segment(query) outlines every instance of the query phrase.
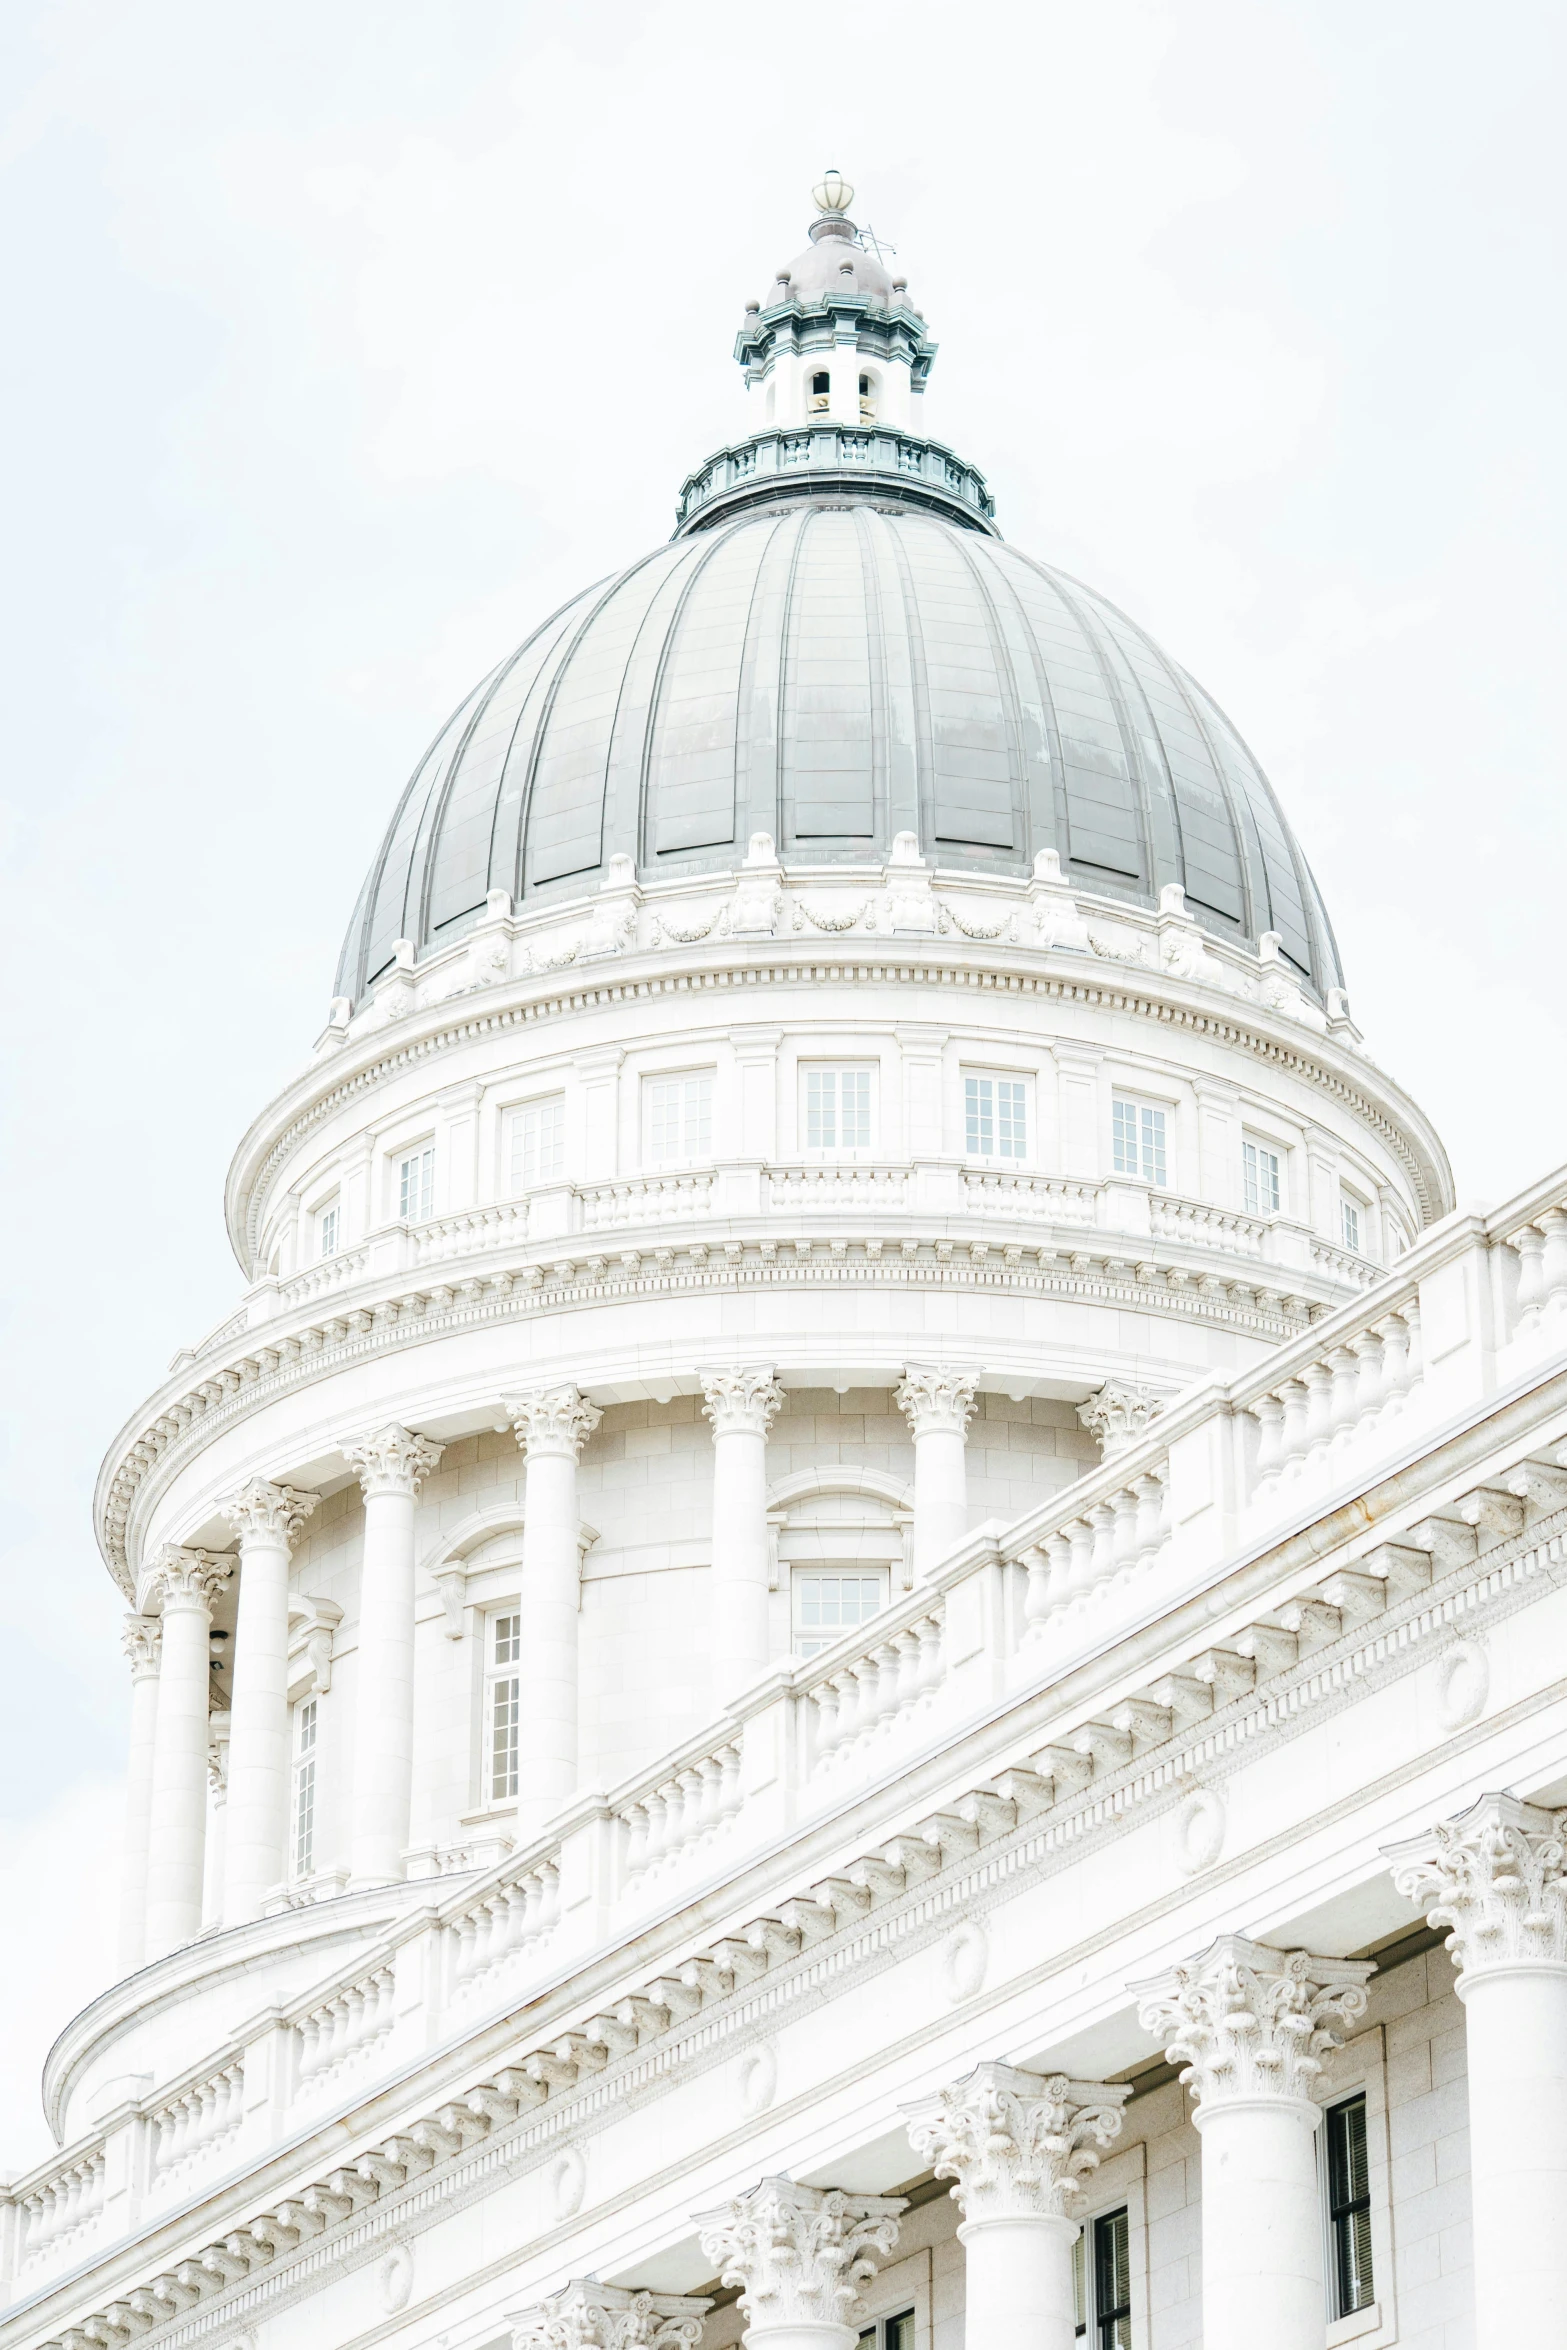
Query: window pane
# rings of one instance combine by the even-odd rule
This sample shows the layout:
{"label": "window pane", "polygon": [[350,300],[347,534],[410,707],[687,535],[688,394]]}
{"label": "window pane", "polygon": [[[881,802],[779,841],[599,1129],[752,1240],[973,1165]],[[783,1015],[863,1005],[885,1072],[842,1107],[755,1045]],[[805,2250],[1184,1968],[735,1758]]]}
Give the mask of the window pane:
{"label": "window pane", "polygon": [[649,1080],[646,1087],[648,1151],[653,1163],[673,1163],[711,1156],[712,1080],[710,1073],[666,1080]]}
{"label": "window pane", "polygon": [[1134,1175],[1139,1172],[1137,1123],[1135,1105],[1117,1098],[1113,1103],[1113,1155],[1115,1172]]}
{"label": "window pane", "polygon": [[1346,1199],[1342,1204],[1344,1244],[1347,1248],[1358,1253],[1360,1248],[1360,1221],[1358,1207]]}
{"label": "window pane", "polygon": [[1139,1177],[1154,1185],[1163,1186],[1166,1181],[1166,1112],[1153,1105],[1116,1098],[1112,1103],[1113,1171]]}
{"label": "window pane", "polygon": [[811,1657],[841,1637],[844,1632],[872,1619],[886,1604],[885,1578],[881,1572],[796,1572],[792,1579],[797,1655]]}
{"label": "window pane", "polygon": [[840,1072],[840,1105],[843,1148],[868,1149],[870,1142],[870,1073],[865,1070]]}
{"label": "window pane", "polygon": [[807,1147],[815,1149],[836,1147],[836,1089],[833,1072],[810,1068],[807,1073]]}
{"label": "window pane", "polygon": [[399,1217],[405,1221],[427,1221],[433,1212],[433,1180],[434,1150],[432,1146],[411,1154],[399,1163]]}
{"label": "window pane", "polygon": [[1094,2291],[1096,2326],[1099,2350],[1130,2350],[1131,2338],[1130,2244],[1128,2212],[1123,2209],[1094,2221]]}
{"label": "window pane", "polygon": [[975,1076],[965,1076],[965,1146],[968,1153],[974,1155],[990,1155],[994,1147],[994,1090],[991,1080]]}
{"label": "window pane", "polygon": [[490,1796],[492,1801],[514,1797],[518,1791],[518,1757],[520,1706],[520,1680],[513,1675],[494,1680],[491,1692],[491,1751]]}
{"label": "window pane", "polygon": [[1025,1087],[1021,1081],[999,1081],[996,1087],[999,1154],[1004,1157],[1023,1158],[1026,1154],[1026,1120]]}
{"label": "window pane", "polygon": [[1369,2305],[1374,2298],[1371,2235],[1366,2101],[1362,2095],[1328,2110],[1327,2123],[1330,2222],[1333,2242],[1335,2316],[1347,2316]]}
{"label": "window pane", "polygon": [[337,1246],[339,1211],[335,1205],[323,1211],[319,1220],[320,1252],[321,1258],[329,1258],[336,1254]]}
{"label": "window pane", "polygon": [[1087,2233],[1080,2231],[1073,2244],[1072,2255],[1075,2330],[1078,2335],[1085,2335],[1087,2320]]}
{"label": "window pane", "polygon": [[317,1701],[311,1698],[298,1707],[295,1714],[295,1762],[293,1795],[292,1865],[296,1876],[309,1875],[313,1866],[314,1807],[316,1769]]}
{"label": "window pane", "polygon": [[1146,1180],[1158,1187],[1166,1183],[1165,1114],[1163,1110],[1144,1105],[1141,1112],[1143,1155],[1142,1172]]}

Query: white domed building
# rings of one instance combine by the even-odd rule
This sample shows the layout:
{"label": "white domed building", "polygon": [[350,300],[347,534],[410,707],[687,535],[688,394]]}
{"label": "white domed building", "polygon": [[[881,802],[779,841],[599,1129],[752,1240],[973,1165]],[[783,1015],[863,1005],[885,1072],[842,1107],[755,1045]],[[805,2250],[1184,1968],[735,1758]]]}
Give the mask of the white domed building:
{"label": "white domed building", "polygon": [[1232,2350],[1533,2340],[1567,2283],[1554,2212],[1567,2170],[1567,1705],[1559,1672],[1567,1512],[1567,1177],[1490,1216],[1457,1213],[1442,1143],[1354,1028],[1324,905],[1260,765],[1213,700],[1124,613],[1002,539],[985,479],[924,426],[934,343],[829,174],[807,250],[747,312],[737,345],[758,427],[685,481],[673,538],[545,619],[462,703],[401,793],[350,923],[328,1023],[302,1073],[241,1141],[226,1203],[244,1294],[115,1440],[96,1493],[98,1540],[125,1597],[134,1700],[119,1967],[51,2052],[44,2090],[60,2153],[0,2197],[0,2350],[155,2344],[475,2350],[993,2350]]}

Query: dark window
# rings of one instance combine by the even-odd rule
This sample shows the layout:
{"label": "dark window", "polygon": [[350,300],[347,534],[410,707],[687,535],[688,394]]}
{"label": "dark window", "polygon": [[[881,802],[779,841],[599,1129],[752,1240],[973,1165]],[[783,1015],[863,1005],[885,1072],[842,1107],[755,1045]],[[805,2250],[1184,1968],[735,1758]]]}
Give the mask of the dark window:
{"label": "dark window", "polygon": [[915,2332],[915,2313],[910,2309],[882,2319],[859,2333],[860,2350],[914,2350]]}
{"label": "dark window", "polygon": [[1077,2241],[1074,2263],[1077,2337],[1092,2343],[1092,2350],[1131,2350],[1129,2212],[1124,2208],[1098,2217]]}
{"label": "dark window", "polygon": [[1374,2298],[1367,2146],[1366,2100],[1363,2094],[1330,2108],[1326,2116],[1330,2231],[1332,2242],[1333,2317],[1341,2318],[1367,2307]]}
{"label": "dark window", "polygon": [[862,398],[868,397],[870,390],[870,380],[867,374],[861,374],[859,378],[859,394]]}
{"label": "dark window", "polygon": [[824,395],[829,392],[830,384],[830,378],[828,373],[824,371],[813,374],[812,381],[812,391],[814,395]]}

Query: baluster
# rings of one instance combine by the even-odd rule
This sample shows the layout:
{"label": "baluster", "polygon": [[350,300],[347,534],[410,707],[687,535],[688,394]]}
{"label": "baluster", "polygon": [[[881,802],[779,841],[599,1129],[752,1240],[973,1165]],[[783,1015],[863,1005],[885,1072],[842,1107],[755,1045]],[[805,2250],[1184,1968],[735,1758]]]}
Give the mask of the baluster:
{"label": "baluster", "polygon": [[1567,1294],[1567,1217],[1560,1208],[1546,1210],[1537,1220],[1545,1239],[1542,1269],[1545,1311],[1555,1311]]}
{"label": "baluster", "polygon": [[1272,1483],[1281,1471],[1284,1460],[1283,1428],[1284,1406],[1278,1394],[1270,1394],[1258,1399],[1249,1409],[1258,1427],[1258,1443],[1254,1473],[1255,1489],[1260,1491]]}
{"label": "baluster", "polygon": [[1044,1547],[1035,1544],[1022,1555],[1026,1578],[1023,1612],[1025,1637],[1043,1622],[1049,1611],[1050,1562]]}
{"label": "baluster", "polygon": [[1113,1496],[1111,1504],[1114,1514],[1112,1541],[1114,1558],[1114,1577],[1118,1584],[1128,1579],[1136,1567],[1138,1554],[1137,1527],[1138,1502],[1135,1486],[1126,1486]]}
{"label": "baluster", "polygon": [[944,1617],[938,1613],[922,1618],[914,1628],[920,1641],[920,1693],[922,1697],[931,1696],[942,1684],[945,1673],[944,1642]]}
{"label": "baluster", "polygon": [[633,1802],[622,1817],[625,1837],[624,1873],[627,1883],[633,1883],[646,1866],[648,1857],[648,1819],[645,1805]]}
{"label": "baluster", "polygon": [[1108,1586],[1114,1574],[1115,1563],[1114,1546],[1115,1512],[1108,1503],[1101,1502],[1092,1506],[1087,1514],[1093,1537],[1091,1557],[1091,1579],[1096,1593]]}
{"label": "baluster", "polygon": [[465,1912],[454,1921],[452,1929],[456,1937],[456,1953],[454,1963],[454,1974],[458,1985],[464,1984],[472,1978],[475,1934],[474,1921],[471,1914]]}
{"label": "baluster", "polygon": [[1409,1369],[1406,1394],[1413,1394],[1423,1383],[1424,1367],[1422,1317],[1418,1299],[1411,1299],[1400,1311],[1408,1332],[1408,1349]]}
{"label": "baluster", "polygon": [[1307,1438],[1306,1467],[1318,1471],[1327,1456],[1333,1432],[1332,1393],[1333,1377],[1326,1365],[1320,1362],[1307,1367],[1301,1375],[1307,1394]]}
{"label": "baluster", "polygon": [[1283,1419],[1280,1435],[1282,1461],[1281,1479],[1298,1475],[1306,1456],[1310,1438],[1310,1396],[1304,1381],[1292,1379],[1283,1383],[1278,1391],[1283,1410]]}
{"label": "baluster", "polygon": [[1060,1612],[1068,1603],[1072,1588],[1073,1550],[1071,1542],[1066,1532],[1058,1530],[1045,1536],[1043,1546],[1048,1562],[1048,1574],[1044,1594],[1046,1619]]}
{"label": "baluster", "polygon": [[852,1742],[861,1726],[861,1712],[862,1694],[858,1680],[851,1667],[843,1667],[833,1675],[833,1685],[837,1694],[838,1719],[837,1746],[840,1750]]}
{"label": "baluster", "polygon": [[917,1703],[920,1683],[920,1643],[914,1630],[906,1628],[896,1636],[894,1644],[897,1654],[896,1695],[896,1710],[900,1715]]}
{"label": "baluster", "polygon": [[812,1711],[808,1717],[813,1763],[825,1761],[837,1743],[838,1721],[838,1697],[834,1683],[829,1682],[815,1684],[808,1692],[808,1701]]}
{"label": "baluster", "polygon": [[1351,1346],[1341,1345],[1329,1350],[1327,1368],[1330,1377],[1329,1406],[1331,1421],[1331,1445],[1336,1450],[1355,1434],[1358,1424],[1358,1397],[1360,1366]]}
{"label": "baluster", "polygon": [[1357,1425],[1365,1426],[1372,1422],[1381,1410],[1386,1397],[1384,1362],[1384,1341],[1378,1326],[1373,1325],[1351,1341],[1351,1350],[1358,1359],[1359,1369],[1356,1396]]}
{"label": "baluster", "polygon": [[1519,1280],[1516,1302],[1516,1331],[1522,1333],[1532,1329],[1538,1321],[1547,1295],[1544,1263],[1546,1243],[1544,1233],[1532,1223],[1510,1237],[1510,1244],[1520,1259]]}
{"label": "baluster", "polygon": [[1162,1548],[1165,1534],[1164,1521],[1165,1480],[1157,1471],[1149,1471],[1135,1480],[1137,1561],[1140,1569],[1151,1567]]}
{"label": "baluster", "polygon": [[1409,1386],[1409,1333],[1402,1316],[1394,1312],[1377,1326],[1382,1343],[1382,1359],[1381,1370],[1385,1412],[1391,1417],[1401,1409]]}
{"label": "baluster", "polygon": [[1073,1603],[1079,1603],[1087,1597],[1093,1586],[1094,1532],[1087,1518],[1075,1517],[1062,1529],[1070,1545],[1070,1592]]}

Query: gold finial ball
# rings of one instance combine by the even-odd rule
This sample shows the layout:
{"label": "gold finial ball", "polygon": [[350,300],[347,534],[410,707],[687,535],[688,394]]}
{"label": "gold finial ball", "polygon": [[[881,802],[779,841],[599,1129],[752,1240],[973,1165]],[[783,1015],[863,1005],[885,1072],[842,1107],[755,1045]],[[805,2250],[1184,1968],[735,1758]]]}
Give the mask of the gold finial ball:
{"label": "gold finial ball", "polygon": [[829,168],[824,174],[823,179],[812,191],[814,200],[820,212],[829,215],[841,215],[846,213],[854,197],[854,189],[835,168]]}

